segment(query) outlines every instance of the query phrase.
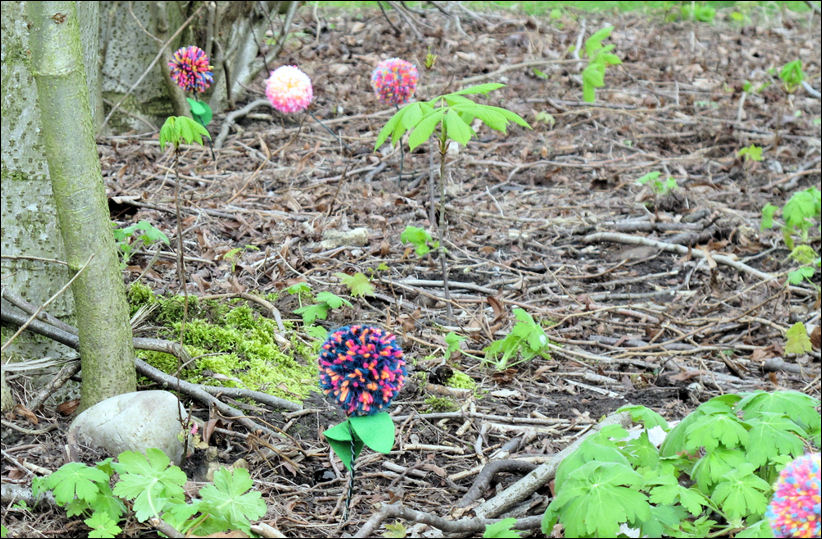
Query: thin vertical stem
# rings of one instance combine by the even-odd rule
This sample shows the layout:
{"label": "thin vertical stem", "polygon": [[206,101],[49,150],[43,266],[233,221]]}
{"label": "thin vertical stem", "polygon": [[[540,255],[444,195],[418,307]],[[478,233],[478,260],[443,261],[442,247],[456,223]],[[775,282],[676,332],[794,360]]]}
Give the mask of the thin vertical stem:
{"label": "thin vertical stem", "polygon": [[439,240],[440,244],[439,249],[439,255],[447,310],[449,319],[453,321],[453,315],[448,284],[448,271],[444,243],[447,230],[446,213],[446,191],[445,176],[447,145],[447,139],[443,138],[440,141],[440,192],[438,230]]}
{"label": "thin vertical stem", "polygon": [[342,519],[344,523],[348,518],[351,500],[353,496],[355,477],[355,468],[356,448],[354,434],[350,421],[347,421],[350,438],[350,449],[351,453],[350,470],[348,488],[345,507]]}
{"label": "thin vertical stem", "polygon": [[[175,175],[175,203],[177,227],[178,251],[177,265],[178,269],[178,279],[182,288],[184,298],[183,309],[183,316],[181,320],[179,342],[182,349],[184,344],[184,336],[188,313],[188,298],[185,274],[183,235],[180,201],[180,186],[181,180],[177,171],[178,157],[177,148],[175,147],[174,163],[171,165]],[[185,460],[188,449],[188,420],[183,421],[181,408],[178,404],[178,418],[184,429],[183,436],[183,450],[182,459]],[[179,403],[181,391],[180,384],[180,380],[182,365],[182,359],[178,358],[178,364],[175,375],[177,382],[177,394]]]}
{"label": "thin vertical stem", "polygon": [[[402,178],[403,173],[404,157],[404,148],[402,140],[402,136],[399,144],[401,153],[401,157],[399,171],[398,181],[398,185],[399,185]],[[395,105],[395,109],[399,112],[399,107],[396,103]]]}

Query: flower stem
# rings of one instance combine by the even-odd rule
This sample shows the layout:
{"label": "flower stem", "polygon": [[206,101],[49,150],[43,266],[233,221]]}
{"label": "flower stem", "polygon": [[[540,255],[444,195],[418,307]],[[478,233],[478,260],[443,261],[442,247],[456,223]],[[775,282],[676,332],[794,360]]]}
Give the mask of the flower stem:
{"label": "flower stem", "polygon": [[339,141],[341,145],[343,145],[349,153],[353,153],[350,147],[343,141],[341,137],[327,126],[320,120],[314,115],[315,114],[308,109],[308,114]]}

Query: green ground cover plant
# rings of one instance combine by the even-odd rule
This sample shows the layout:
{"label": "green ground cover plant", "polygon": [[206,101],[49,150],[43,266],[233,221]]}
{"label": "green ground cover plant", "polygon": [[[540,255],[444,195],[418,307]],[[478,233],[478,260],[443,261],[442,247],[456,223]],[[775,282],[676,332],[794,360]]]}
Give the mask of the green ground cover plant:
{"label": "green ground cover plant", "polygon": [[[629,412],[634,422],[643,426],[639,436],[630,436],[627,430],[618,425],[608,426],[587,440],[558,466],[555,481],[556,495],[546,510],[542,525],[542,532],[549,536],[556,522],[562,523],[567,537],[614,537],[622,524],[637,529],[644,536],[709,537],[733,533],[738,537],[767,537],[771,530],[763,518],[772,491],[771,487],[783,466],[812,446],[818,449],[820,445],[819,400],[796,391],[757,392],[721,395],[702,404],[673,428],[657,413],[643,406],[627,406],[618,410]],[[665,439],[659,447],[650,441],[653,429],[665,431]]]}
{"label": "green ground cover plant", "polygon": [[160,230],[155,227],[149,222],[145,220],[142,220],[137,223],[121,228],[117,228],[115,223],[112,223],[115,243],[122,258],[121,263],[121,268],[125,269],[130,259],[141,247],[145,247],[154,243],[160,242],[170,245],[168,237]]}
{"label": "green ground cover plant", "polygon": [[518,321],[507,336],[493,342],[484,349],[485,361],[492,364],[499,372],[511,366],[530,360],[538,355],[546,359],[550,358],[548,343],[550,342],[542,327],[524,309],[516,308],[512,312]]}
{"label": "green ground cover plant", "polygon": [[253,486],[248,470],[239,467],[233,470],[222,468],[214,472],[214,482],[199,489],[199,498],[193,498],[187,503],[184,488],[188,476],[177,466],[171,465],[168,457],[158,449],[148,449],[145,454],[129,451],[121,453],[116,460],[108,458],[92,467],[80,462],[67,463],[48,476],[34,479],[32,485],[34,496],[47,491],[52,491],[57,504],[66,509],[67,517],[80,516],[91,530],[87,536],[93,538],[114,537],[122,531],[119,525],[126,518],[136,518],[140,523],[156,517],[164,521],[182,534],[197,536],[206,536],[230,530],[239,530],[250,534],[251,521],[261,518],[266,513],[266,505],[259,492],[251,490]]}
{"label": "green ground cover plant", "polygon": [[[818,233],[822,233],[822,225],[819,218],[822,213],[822,193],[816,186],[804,190],[795,192],[782,209],[769,203],[762,208],[761,231],[779,226],[781,230],[784,243],[790,251],[789,257],[799,264],[798,268],[790,272],[788,276],[788,284],[798,284],[804,280],[816,288],[820,288],[812,280],[814,273],[819,270],[822,263],[820,255],[811,244],[810,232],[815,229]],[[777,213],[781,213],[783,223],[779,225],[774,218]]]}

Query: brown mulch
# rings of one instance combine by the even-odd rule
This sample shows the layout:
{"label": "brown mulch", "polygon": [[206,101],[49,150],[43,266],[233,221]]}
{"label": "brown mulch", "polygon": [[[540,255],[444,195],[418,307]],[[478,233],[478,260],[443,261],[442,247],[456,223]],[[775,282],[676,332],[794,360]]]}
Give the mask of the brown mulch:
{"label": "brown mulch", "polygon": [[[373,274],[376,296],[352,300],[355,307],[332,312],[326,328],[353,322],[377,323],[397,333],[416,371],[433,371],[444,362],[467,373],[479,384],[477,396],[451,395],[464,408],[458,418],[424,414],[428,396],[449,396],[445,387],[412,381],[391,410],[398,417],[396,449],[388,457],[365,450],[360,460],[350,523],[339,528],[347,477],[340,463],[332,464],[321,431],[342,418],[319,396],[303,404],[311,413],[284,414],[263,408],[247,412],[286,432],[293,444],[290,462],[265,454],[265,440],[217,432],[213,441],[222,463],[244,458],[270,509],[263,520],[288,536],[333,536],[356,533],[381,503],[401,502],[406,507],[449,518],[485,463],[504,446],[512,459],[541,463],[623,404],[642,404],[675,421],[712,396],[737,391],[795,389],[819,398],[820,348],[799,357],[784,354],[784,332],[797,320],[819,328],[819,294],[807,285],[786,290],[784,274],[793,267],[778,231],[760,231],[760,209],[767,203],[782,206],[794,191],[820,184],[820,100],[803,89],[788,95],[768,70],[800,57],[810,86],[820,88],[820,18],[788,12],[739,27],[721,13],[714,24],[662,21],[661,15],[565,13],[559,21],[507,13],[461,14],[459,31],[453,18],[429,8],[412,19],[424,42],[403,22],[392,19],[406,33],[395,38],[380,11],[344,12],[301,9],[280,63],[298,65],[312,77],[315,91],[314,114],[344,138],[350,154],[310,117],[281,115],[264,106],[237,120],[214,160],[200,147],[185,147],[179,161],[189,293],[203,295],[275,292],[302,280],[319,290],[347,295],[335,272]],[[404,157],[404,178],[398,182],[400,152],[372,151],[376,136],[393,111],[375,102],[368,78],[377,61],[394,55],[416,62],[421,72],[420,100],[485,81],[507,84],[482,100],[520,113],[534,129],[512,126],[506,135],[481,127],[475,140],[449,156],[446,219],[451,312],[449,316],[438,261],[430,255],[419,260],[399,236],[408,224],[436,231],[429,219],[428,176],[437,174],[438,162],[425,145]],[[100,139],[99,146],[113,217],[121,225],[147,219],[176,242],[172,154],[159,151],[156,132]],[[512,328],[514,306],[551,325],[552,359],[539,358],[499,371],[464,354],[444,359],[445,336],[450,330],[468,338],[462,347],[473,356]],[[585,24],[586,36],[607,23],[616,27],[609,41],[624,64],[610,67],[594,104],[581,102],[580,64],[569,51]],[[58,423],[58,430],[34,436],[3,428],[2,450],[17,459],[52,470],[62,464],[66,420],[48,406],[38,413],[41,424]],[[133,259],[126,281],[138,278],[158,292],[178,292],[174,251],[152,248]],[[64,513],[8,509],[3,521],[13,534],[42,537],[82,532],[83,526],[68,528]],[[635,180],[655,169],[681,186],[670,195],[657,197]],[[322,246],[326,233],[361,227],[369,232],[365,245]],[[528,471],[514,466],[478,495],[487,500]],[[547,488],[533,496],[520,515],[541,515],[551,496]],[[3,482],[30,485],[30,478],[4,457]],[[737,151],[754,143],[764,149],[762,162],[743,162]],[[285,294],[275,305],[284,318],[296,320],[294,298]],[[234,267],[222,255],[246,244],[259,248],[243,253]],[[132,520],[123,526],[130,537],[155,533]],[[741,91],[744,81],[774,83],[756,94]],[[263,96],[263,75],[251,89],[248,103]],[[196,476],[206,457],[196,454],[187,471]],[[428,50],[438,56],[432,71],[422,68]],[[405,522],[413,536],[424,534],[424,526]],[[685,247],[681,253],[645,239]]]}

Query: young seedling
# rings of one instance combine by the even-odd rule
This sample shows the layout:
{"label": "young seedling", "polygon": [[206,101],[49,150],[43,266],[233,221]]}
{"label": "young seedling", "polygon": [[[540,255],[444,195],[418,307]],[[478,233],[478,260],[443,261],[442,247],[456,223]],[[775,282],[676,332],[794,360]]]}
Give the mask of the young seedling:
{"label": "young seedling", "polygon": [[[371,78],[371,84],[377,98],[382,103],[394,106],[398,111],[400,106],[409,102],[415,91],[419,76],[416,66],[404,60],[397,58],[390,58],[379,63],[372,73]],[[404,159],[403,145],[400,144],[401,156],[399,177],[397,182],[401,181]],[[435,58],[429,53],[426,59],[426,68],[431,69]]]}
{"label": "young seedling", "polygon": [[611,25],[598,31],[592,35],[586,40],[584,45],[585,53],[589,60],[588,64],[582,72],[583,88],[583,101],[593,103],[595,100],[595,89],[604,86],[604,77],[607,66],[621,64],[621,60],[614,54],[610,52],[616,47],[612,44],[605,46],[602,45],[602,41],[610,36],[613,29]]}
{"label": "young seedling", "polygon": [[[453,141],[464,146],[477,134],[471,126],[475,119],[491,128],[505,133],[509,122],[513,122],[524,127],[530,128],[527,122],[515,113],[501,107],[479,104],[468,98],[467,95],[485,95],[506,85],[497,83],[489,83],[466,88],[456,92],[438,96],[427,102],[415,102],[407,104],[389,119],[378,135],[374,152],[390,137],[393,145],[401,141],[404,134],[409,131],[408,143],[410,152],[427,141],[434,135],[438,146],[440,159],[439,190],[439,223],[438,242],[443,243],[445,235],[447,222],[445,213],[446,195],[445,187],[446,177],[446,159],[449,142]],[[440,260],[446,301],[449,317],[453,317],[450,300],[445,253],[440,249]],[[432,195],[430,212],[433,216],[434,199]],[[434,189],[432,184],[430,191],[433,194]]]}
{"label": "young seedling", "polygon": [[359,271],[353,275],[349,275],[344,273],[339,272],[334,274],[340,279],[342,283],[348,287],[352,297],[356,297],[373,296],[375,288],[371,283],[369,278]]}
{"label": "young seedling", "polygon": [[796,60],[786,63],[780,71],[779,76],[783,83],[784,88],[788,93],[792,93],[802,84],[804,77],[801,60]]}
{"label": "young seedling", "polygon": [[170,245],[168,237],[161,231],[145,220],[142,220],[137,223],[123,228],[116,228],[116,224],[112,222],[115,243],[122,256],[121,269],[125,269],[131,257],[135,255],[141,247],[145,247],[154,243],[160,242]]}
{"label": "young seedling", "polygon": [[431,251],[440,249],[440,243],[432,238],[429,232],[422,228],[412,226],[408,224],[402,233],[400,239],[403,244],[408,243],[414,246],[414,251],[417,257],[421,258]]}
{"label": "young seedling", "polygon": [[[512,312],[518,321],[507,336],[502,339],[494,341],[484,349],[485,361],[493,364],[498,371],[502,371],[509,367],[529,360],[538,355],[546,359],[550,358],[549,349],[549,340],[542,327],[523,309],[515,308]],[[519,358],[509,364],[509,359]]]}
{"label": "young seedling", "polygon": [[[820,286],[812,281],[813,274],[822,267],[822,260],[819,253],[810,245],[810,231],[816,227],[817,232],[822,232],[822,226],[819,219],[822,214],[822,192],[814,186],[805,190],[794,193],[781,211],[784,222],[782,226],[782,237],[787,248],[792,250],[788,257],[801,265],[788,274],[788,283],[796,285],[805,280],[818,290]],[[761,230],[776,226],[774,218],[780,208],[769,203],[762,208]]]}
{"label": "young seedling", "polygon": [[757,146],[754,144],[752,144],[747,147],[742,148],[738,151],[737,156],[743,158],[746,163],[751,161],[758,162],[762,161],[762,147]]}
{"label": "young seedling", "polygon": [[234,273],[236,269],[236,264],[240,257],[245,253],[251,251],[259,251],[259,248],[253,245],[244,245],[246,246],[233,248],[228,251],[222,256],[223,260],[229,261],[231,265],[231,273]]}

